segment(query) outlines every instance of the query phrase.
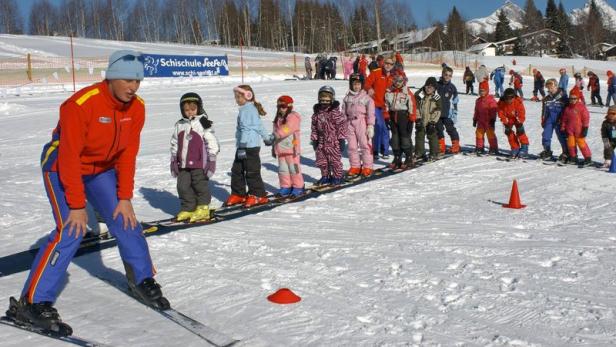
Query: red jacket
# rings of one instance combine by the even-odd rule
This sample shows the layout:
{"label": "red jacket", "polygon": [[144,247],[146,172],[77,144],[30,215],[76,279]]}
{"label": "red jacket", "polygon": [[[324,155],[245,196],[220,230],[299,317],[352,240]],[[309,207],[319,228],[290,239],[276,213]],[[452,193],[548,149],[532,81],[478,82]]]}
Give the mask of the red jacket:
{"label": "red jacket", "polygon": [[587,108],[582,102],[578,101],[575,105],[568,105],[563,112],[561,119],[561,130],[568,136],[581,137],[582,128],[589,128],[589,113]]}
{"label": "red jacket", "polygon": [[113,97],[106,80],[80,90],[64,102],[60,108],[60,119],[52,134],[52,141],[46,146],[42,159],[43,170],[58,172],[62,184],[65,190],[66,201],[71,209],[85,208],[86,200],[82,176],[96,174],[112,169],[116,169],[117,181],[117,195],[119,199],[131,199],[133,195],[135,164],[140,142],[140,135],[145,119],[145,109],[143,100],[137,96],[128,103],[124,104]]}
{"label": "red jacket", "polygon": [[592,76],[589,76],[589,80],[587,88],[588,91],[595,92],[600,90],[600,85],[598,76],[594,75],[590,75]]}
{"label": "red jacket", "polygon": [[359,62],[358,67],[359,65],[359,74],[366,76],[366,71],[368,63],[367,59],[364,57],[362,57]]}
{"label": "red jacket", "polygon": [[514,125],[518,126],[523,124],[525,120],[525,108],[522,101],[520,97],[516,96],[511,104],[507,104],[505,101],[498,101],[498,116],[504,125],[510,127]]}
{"label": "red jacket", "polygon": [[384,108],[385,106],[385,96],[386,90],[390,88],[393,82],[393,78],[396,74],[400,74],[405,77],[407,77],[402,70],[395,71],[392,69],[388,74],[381,68],[377,68],[371,72],[366,81],[364,85],[364,90],[368,91],[373,88],[374,92],[372,97],[375,103],[375,107]]}
{"label": "red jacket", "polygon": [[492,125],[496,118],[498,111],[498,107],[497,103],[495,99],[492,95],[488,94],[488,95],[476,99],[474,115],[473,120],[477,122],[477,128],[486,129],[493,127]]}

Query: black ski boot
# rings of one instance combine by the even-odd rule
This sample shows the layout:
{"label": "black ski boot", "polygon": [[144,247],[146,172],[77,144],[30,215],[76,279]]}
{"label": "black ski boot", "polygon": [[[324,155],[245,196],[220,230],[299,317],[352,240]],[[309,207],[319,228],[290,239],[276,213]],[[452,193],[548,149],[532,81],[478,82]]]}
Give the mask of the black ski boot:
{"label": "black ski boot", "polygon": [[405,155],[405,159],[404,163],[399,167],[404,170],[405,170],[413,168],[415,165],[415,160],[413,155],[411,154],[407,154],[409,155]]}
{"label": "black ski boot", "polygon": [[9,308],[6,312],[6,316],[18,325],[24,326],[43,333],[55,336],[68,336],[72,335],[72,328],[67,324],[62,321],[57,311],[51,302],[44,302],[31,304],[26,302],[22,297],[19,301],[13,297],[10,297],[10,303]]}
{"label": "black ski boot", "polygon": [[593,166],[592,158],[590,157],[586,158],[584,158],[584,159],[580,164],[580,166],[585,167],[589,166]]}
{"label": "black ski boot", "polygon": [[475,152],[476,156],[483,156],[484,154],[484,148],[478,148],[480,147],[476,148]]}
{"label": "black ski boot", "polygon": [[392,162],[389,166],[390,169],[395,170],[400,168],[402,164],[401,154],[394,154],[394,158]]}
{"label": "black ski boot", "polygon": [[158,310],[166,310],[170,308],[170,304],[168,300],[162,295],[161,286],[152,278],[145,278],[140,284],[136,285],[131,281],[129,281],[129,289],[131,293],[135,298],[143,303],[148,306],[150,306]]}
{"label": "black ski boot", "polygon": [[551,150],[546,149],[540,153],[539,156],[542,160],[551,160],[553,154]]}

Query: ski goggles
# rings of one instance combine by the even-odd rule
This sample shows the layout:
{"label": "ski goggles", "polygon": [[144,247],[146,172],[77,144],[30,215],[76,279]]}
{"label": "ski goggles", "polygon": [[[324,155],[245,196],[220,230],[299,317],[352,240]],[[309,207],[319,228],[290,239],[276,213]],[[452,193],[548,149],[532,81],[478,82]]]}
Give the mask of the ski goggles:
{"label": "ski goggles", "polygon": [[117,62],[121,60],[124,61],[138,61],[142,63],[144,63],[145,59],[143,56],[144,55],[139,54],[139,55],[128,54],[118,58],[109,64],[109,66],[110,66]]}

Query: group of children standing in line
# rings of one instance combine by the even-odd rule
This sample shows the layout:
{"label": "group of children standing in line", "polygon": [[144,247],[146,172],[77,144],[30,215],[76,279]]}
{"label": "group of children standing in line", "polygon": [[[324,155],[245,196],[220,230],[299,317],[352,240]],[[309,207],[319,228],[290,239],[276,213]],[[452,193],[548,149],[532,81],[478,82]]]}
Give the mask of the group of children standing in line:
{"label": "group of children standing in line", "polygon": [[[231,194],[224,205],[230,206],[242,204],[246,207],[267,203],[268,199],[260,172],[261,167],[260,152],[261,142],[272,147],[272,155],[278,159],[279,196],[299,196],[305,193],[300,161],[300,114],[293,110],[293,99],[286,94],[278,98],[272,132],[267,132],[260,118],[266,114],[261,104],[256,101],[253,89],[246,84],[233,88],[236,103],[239,107],[236,129],[236,151],[231,173]],[[393,169],[404,169],[414,166],[416,160],[430,161],[439,159],[445,151],[444,134],[446,129],[452,139],[451,153],[460,152],[458,133],[454,126],[457,116],[457,91],[451,80],[454,71],[449,66],[444,66],[441,78],[429,77],[421,88],[413,94],[406,85],[407,79],[403,73],[392,75],[384,96],[384,111],[387,115],[391,133],[390,144],[394,154],[394,161],[388,166]],[[373,172],[374,153],[372,140],[375,135],[375,100],[364,87],[364,77],[353,73],[349,78],[349,89],[341,103],[335,98],[335,90],[329,86],[322,86],[318,92],[318,102],[314,105],[311,126],[310,143],[315,151],[317,166],[322,174],[316,185],[340,185],[346,176],[370,176]],[[177,189],[182,205],[176,220],[195,222],[210,218],[209,204],[211,199],[208,183],[215,171],[219,146],[201,99],[196,93],[186,93],[180,100],[181,119],[177,121],[171,141],[171,173],[177,180]],[[591,154],[585,139],[588,133],[589,116],[579,88],[575,87],[567,94],[553,78],[544,83],[549,93],[544,97],[541,118],[543,151],[539,157],[552,159],[551,138],[555,132],[563,150],[559,159],[566,163],[577,163],[577,147],[582,153],[585,165],[591,163]],[[477,155],[485,152],[484,137],[488,136],[489,154],[499,154],[495,126],[497,116],[502,123],[514,158],[528,155],[529,141],[524,129],[526,114],[523,100],[512,87],[501,92],[499,101],[489,93],[489,83],[480,83],[472,122],[475,128]],[[601,129],[604,146],[605,165],[609,167],[612,154],[616,146],[616,105],[609,108]],[[350,165],[348,172],[343,172],[342,155],[347,148]],[[429,144],[429,153],[425,153],[426,136]],[[415,127],[415,147],[411,139]]]}

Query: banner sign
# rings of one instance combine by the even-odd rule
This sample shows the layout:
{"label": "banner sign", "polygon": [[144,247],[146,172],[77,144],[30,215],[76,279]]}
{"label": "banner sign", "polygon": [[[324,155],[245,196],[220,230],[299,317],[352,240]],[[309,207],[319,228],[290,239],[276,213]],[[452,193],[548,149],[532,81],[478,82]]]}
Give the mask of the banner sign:
{"label": "banner sign", "polygon": [[227,56],[192,56],[170,55],[143,54],[144,62],[144,77],[184,77],[215,76],[225,76],[229,75],[228,61]]}

